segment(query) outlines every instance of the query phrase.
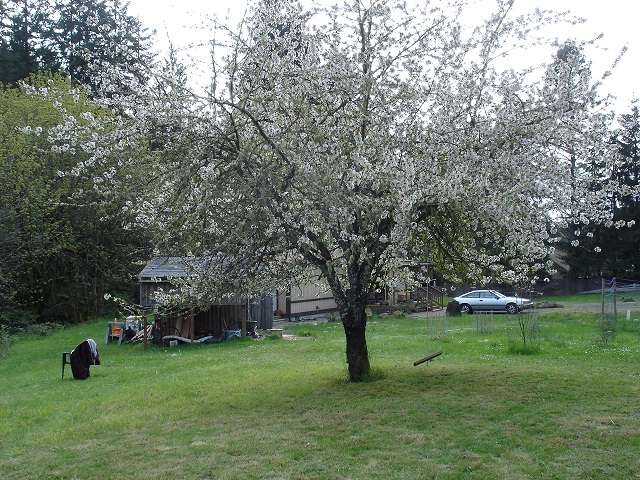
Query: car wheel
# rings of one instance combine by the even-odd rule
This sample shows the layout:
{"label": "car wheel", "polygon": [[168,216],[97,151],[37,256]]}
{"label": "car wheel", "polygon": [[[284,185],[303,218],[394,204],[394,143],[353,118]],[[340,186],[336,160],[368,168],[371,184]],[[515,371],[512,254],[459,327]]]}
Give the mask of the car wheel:
{"label": "car wheel", "polygon": [[463,314],[471,314],[472,312],[470,305],[466,304],[461,304],[460,307],[460,312]]}
{"label": "car wheel", "polygon": [[514,314],[518,313],[518,308],[516,304],[512,303],[506,305],[506,312],[509,314]]}

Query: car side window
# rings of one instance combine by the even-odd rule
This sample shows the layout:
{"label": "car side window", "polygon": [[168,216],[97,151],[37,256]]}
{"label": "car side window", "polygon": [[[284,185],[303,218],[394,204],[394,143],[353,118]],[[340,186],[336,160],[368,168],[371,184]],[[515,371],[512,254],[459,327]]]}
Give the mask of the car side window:
{"label": "car side window", "polygon": [[470,292],[472,293],[465,294],[464,297],[467,298],[478,298],[480,296],[478,292]]}
{"label": "car side window", "polygon": [[480,298],[495,298],[495,295],[490,292],[481,292],[480,296],[482,297]]}

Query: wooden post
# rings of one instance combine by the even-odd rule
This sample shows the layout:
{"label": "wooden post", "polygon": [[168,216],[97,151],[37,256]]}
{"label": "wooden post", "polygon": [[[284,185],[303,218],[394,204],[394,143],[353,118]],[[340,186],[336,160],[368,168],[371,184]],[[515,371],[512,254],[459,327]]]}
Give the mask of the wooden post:
{"label": "wooden post", "polygon": [[244,338],[246,337],[246,324],[247,316],[249,312],[248,311],[249,306],[248,305],[248,300],[245,306],[245,310],[244,313],[241,318],[241,337]]}
{"label": "wooden post", "polygon": [[190,311],[190,324],[189,331],[191,343],[192,344],[194,343],[195,319],[194,308],[192,307]]}
{"label": "wooden post", "polygon": [[145,313],[143,316],[143,348],[146,349],[147,349],[147,316]]}

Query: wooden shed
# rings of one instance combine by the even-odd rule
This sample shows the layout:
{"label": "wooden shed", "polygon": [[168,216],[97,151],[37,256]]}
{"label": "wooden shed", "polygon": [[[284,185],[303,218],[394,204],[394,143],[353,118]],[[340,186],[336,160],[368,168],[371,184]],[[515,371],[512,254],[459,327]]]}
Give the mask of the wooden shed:
{"label": "wooden shed", "polygon": [[201,259],[178,257],[159,257],[151,259],[139,274],[140,304],[145,307],[154,307],[157,311],[156,324],[162,331],[164,335],[178,336],[196,341],[202,338],[211,337],[215,340],[224,339],[226,331],[237,330],[266,329],[273,328],[273,303],[271,294],[258,299],[239,299],[222,303],[212,301],[194,305],[182,305],[175,307],[159,305],[154,298],[154,293],[160,290],[167,292],[176,288],[175,281],[189,277],[193,269],[193,262],[203,262]]}

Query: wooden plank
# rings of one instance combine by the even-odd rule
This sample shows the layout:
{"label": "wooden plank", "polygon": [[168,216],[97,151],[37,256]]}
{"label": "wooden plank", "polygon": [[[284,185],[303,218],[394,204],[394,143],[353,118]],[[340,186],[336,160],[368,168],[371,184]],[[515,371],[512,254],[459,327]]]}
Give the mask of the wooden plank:
{"label": "wooden plank", "polygon": [[213,339],[215,337],[211,336],[207,336],[200,338],[196,340],[193,340],[189,338],[173,335],[167,335],[162,338],[163,341],[167,340],[177,340],[181,341],[185,343],[202,343]]}
{"label": "wooden plank", "polygon": [[415,362],[414,363],[413,365],[416,366],[429,361],[442,354],[443,352],[444,351],[439,351],[437,352],[432,354],[426,357]]}
{"label": "wooden plank", "polygon": [[147,335],[148,337],[147,330],[147,318],[146,313],[143,317],[143,348],[146,349],[147,349]]}
{"label": "wooden plank", "polygon": [[181,323],[181,328],[177,331],[179,331],[181,336],[189,338],[190,336],[190,329],[191,323],[185,319],[181,316],[179,316]]}

